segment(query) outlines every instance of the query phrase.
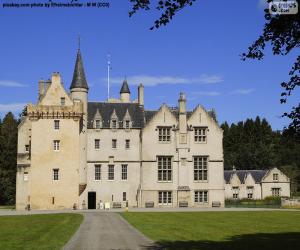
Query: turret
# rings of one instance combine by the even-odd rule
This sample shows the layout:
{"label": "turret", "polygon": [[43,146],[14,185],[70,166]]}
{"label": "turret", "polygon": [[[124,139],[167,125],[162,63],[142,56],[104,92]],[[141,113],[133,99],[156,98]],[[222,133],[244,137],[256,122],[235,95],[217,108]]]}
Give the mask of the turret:
{"label": "turret", "polygon": [[86,134],[87,126],[87,108],[88,86],[85,75],[80,49],[78,48],[76,61],[73,76],[72,82],[70,88],[71,93],[71,97],[74,101],[83,103],[83,114],[79,129],[80,133],[79,135],[80,145],[79,152],[80,158],[79,181],[79,196],[83,192],[86,186],[87,182],[87,132]]}
{"label": "turret", "polygon": [[120,92],[120,96],[121,102],[125,102],[126,103],[130,102],[130,92],[128,84],[126,78],[123,82]]}
{"label": "turret", "polygon": [[140,106],[144,106],[144,87],[141,83],[138,87],[138,102]]}

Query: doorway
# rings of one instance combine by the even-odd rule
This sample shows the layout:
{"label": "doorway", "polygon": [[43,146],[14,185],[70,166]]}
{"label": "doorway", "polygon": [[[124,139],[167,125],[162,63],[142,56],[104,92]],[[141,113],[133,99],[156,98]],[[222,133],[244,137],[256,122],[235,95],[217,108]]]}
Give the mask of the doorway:
{"label": "doorway", "polygon": [[88,209],[96,209],[96,192],[88,192]]}

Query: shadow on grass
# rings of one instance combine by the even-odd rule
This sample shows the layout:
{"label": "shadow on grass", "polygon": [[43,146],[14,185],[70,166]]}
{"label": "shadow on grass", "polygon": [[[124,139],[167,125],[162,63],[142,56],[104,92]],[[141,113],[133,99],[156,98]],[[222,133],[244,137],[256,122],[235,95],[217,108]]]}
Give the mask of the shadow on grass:
{"label": "shadow on grass", "polygon": [[165,241],[157,242],[157,246],[144,246],[143,250],[144,249],[150,250],[171,249],[184,249],[189,250],[193,249],[206,250],[276,250],[289,250],[300,249],[300,232],[293,232],[289,233],[276,233],[272,234],[264,233],[241,235],[234,236],[229,238],[225,241]]}

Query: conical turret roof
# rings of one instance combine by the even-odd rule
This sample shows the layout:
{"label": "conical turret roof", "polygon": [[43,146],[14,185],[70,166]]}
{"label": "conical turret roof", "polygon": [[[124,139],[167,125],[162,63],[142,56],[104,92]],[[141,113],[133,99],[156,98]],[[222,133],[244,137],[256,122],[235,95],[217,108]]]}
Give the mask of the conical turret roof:
{"label": "conical turret roof", "polygon": [[77,88],[84,88],[88,90],[89,89],[88,86],[85,75],[84,70],[83,63],[81,55],[80,49],[78,49],[77,54],[77,56],[74,70],[72,82],[70,88],[70,89]]}
{"label": "conical turret roof", "polygon": [[130,95],[130,92],[128,84],[126,78],[123,82],[120,92],[120,94],[125,93],[129,93]]}

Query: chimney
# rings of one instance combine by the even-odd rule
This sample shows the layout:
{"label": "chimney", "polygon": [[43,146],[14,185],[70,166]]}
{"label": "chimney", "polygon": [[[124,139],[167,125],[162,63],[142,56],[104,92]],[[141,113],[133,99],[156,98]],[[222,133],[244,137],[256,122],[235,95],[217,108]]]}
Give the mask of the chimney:
{"label": "chimney", "polygon": [[40,79],[38,83],[39,93],[39,101],[41,100],[45,93],[45,83],[43,79],[41,79],[41,81]]}
{"label": "chimney", "polygon": [[187,132],[187,125],[186,108],[186,99],[185,94],[181,92],[180,95],[178,102],[179,104],[179,130],[180,134],[186,134]]}
{"label": "chimney", "polygon": [[45,93],[47,91],[51,84],[51,80],[49,78],[45,83]]}
{"label": "chimney", "polygon": [[138,87],[138,102],[140,106],[144,106],[144,85],[143,87],[142,82]]}

